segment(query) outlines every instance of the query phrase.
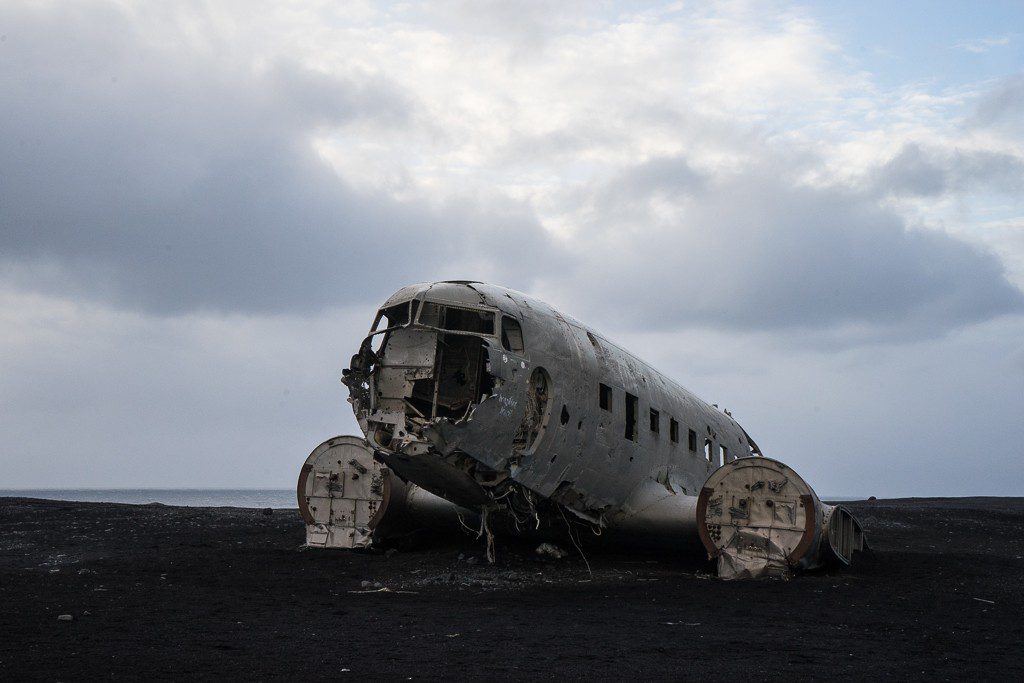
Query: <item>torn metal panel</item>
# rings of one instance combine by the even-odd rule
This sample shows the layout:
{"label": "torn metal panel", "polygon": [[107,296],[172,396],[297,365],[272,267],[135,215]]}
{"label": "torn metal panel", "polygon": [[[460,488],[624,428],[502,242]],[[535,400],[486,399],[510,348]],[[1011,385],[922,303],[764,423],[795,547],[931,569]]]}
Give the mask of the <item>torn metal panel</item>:
{"label": "torn metal panel", "polygon": [[795,570],[815,568],[833,558],[849,563],[852,552],[863,549],[863,533],[860,526],[846,509],[823,504],[809,485],[789,467],[775,460],[759,457],[736,460],[723,466],[708,478],[698,498],[697,509],[698,531],[710,557],[717,558],[719,577],[727,579],[784,576]]}
{"label": "torn metal panel", "polygon": [[381,538],[419,528],[440,525],[455,529],[460,515],[472,521],[476,514],[459,508],[450,502],[403,481],[374,459],[372,450],[361,437],[341,436],[326,441],[313,450],[302,467],[297,487],[297,495],[300,514],[306,524],[306,545],[313,547],[336,548],[365,548]]}
{"label": "torn metal panel", "polygon": [[338,437],[325,442],[312,451],[302,469],[297,492],[300,512],[307,526],[307,545],[314,546],[347,548],[364,547],[371,542],[372,530],[369,524],[383,500],[383,470],[363,445],[363,440],[356,437]]}

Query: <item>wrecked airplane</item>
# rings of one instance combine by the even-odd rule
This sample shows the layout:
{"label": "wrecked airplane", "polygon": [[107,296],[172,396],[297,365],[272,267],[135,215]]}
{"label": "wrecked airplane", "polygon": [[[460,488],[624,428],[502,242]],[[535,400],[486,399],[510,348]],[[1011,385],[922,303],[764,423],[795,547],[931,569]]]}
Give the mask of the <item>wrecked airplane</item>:
{"label": "wrecked airplane", "polygon": [[297,492],[310,546],[360,548],[416,525],[447,524],[473,528],[487,540],[488,557],[493,557],[494,531],[543,537],[600,537],[603,543],[628,543],[678,549],[693,541],[718,561],[719,576],[733,578],[780,575],[834,561],[849,563],[853,552],[864,547],[863,529],[845,508],[823,504],[805,481],[783,463],[764,457],[757,445],[729,413],[712,406],[600,334],[542,302],[515,291],[472,281],[451,281],[405,286],[382,304],[371,329],[342,378],[365,440],[346,436],[329,440],[313,451],[303,467]]}

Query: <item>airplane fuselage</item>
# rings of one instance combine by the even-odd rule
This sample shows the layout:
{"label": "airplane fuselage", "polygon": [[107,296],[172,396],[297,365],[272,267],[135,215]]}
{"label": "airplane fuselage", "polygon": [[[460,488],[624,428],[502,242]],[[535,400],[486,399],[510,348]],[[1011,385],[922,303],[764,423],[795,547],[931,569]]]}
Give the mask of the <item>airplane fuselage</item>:
{"label": "airplane fuselage", "polygon": [[384,303],[372,330],[344,376],[360,427],[379,457],[400,476],[465,507],[507,503],[515,511],[533,511],[537,500],[550,500],[599,525],[645,488],[656,487],[674,495],[695,497],[710,473],[722,464],[757,453],[756,447],[736,421],[587,326],[524,294],[492,285],[461,281],[412,285],[398,291]]}

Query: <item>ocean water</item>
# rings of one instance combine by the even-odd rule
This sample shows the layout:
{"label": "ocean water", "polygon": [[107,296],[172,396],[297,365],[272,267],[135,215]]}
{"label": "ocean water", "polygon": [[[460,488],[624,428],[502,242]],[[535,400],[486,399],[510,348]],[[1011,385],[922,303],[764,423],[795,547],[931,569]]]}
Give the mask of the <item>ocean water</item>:
{"label": "ocean water", "polygon": [[0,489],[0,497],[20,497],[87,502],[104,502],[138,504],[161,503],[166,505],[204,507],[297,508],[296,491],[292,489],[41,489],[37,490],[19,489]]}
{"label": "ocean water", "polygon": [[[20,497],[89,502],[106,502],[136,504],[145,504],[155,502],[167,505],[200,507],[297,508],[296,489],[50,489],[38,490],[0,489],[0,497]],[[823,496],[822,501],[835,502],[862,500],[865,497]]]}

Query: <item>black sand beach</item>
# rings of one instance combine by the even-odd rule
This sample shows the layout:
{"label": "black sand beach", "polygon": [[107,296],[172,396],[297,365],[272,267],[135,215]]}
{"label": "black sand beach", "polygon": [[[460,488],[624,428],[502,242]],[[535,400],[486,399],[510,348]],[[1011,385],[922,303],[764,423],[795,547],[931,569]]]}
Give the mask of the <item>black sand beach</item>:
{"label": "black sand beach", "polygon": [[537,559],[532,546],[500,543],[497,565],[485,566],[477,541],[455,539],[385,554],[299,550],[305,535],[296,511],[122,505],[0,498],[0,680],[365,678],[422,679],[548,678],[553,679],[904,678],[959,679],[985,674],[1011,680],[1024,678],[1024,498],[909,499],[848,503],[865,526],[872,550],[856,557],[854,567],[800,576],[789,581],[723,582],[709,577],[710,565],[695,559],[587,553],[592,575],[578,552],[558,561]]}

